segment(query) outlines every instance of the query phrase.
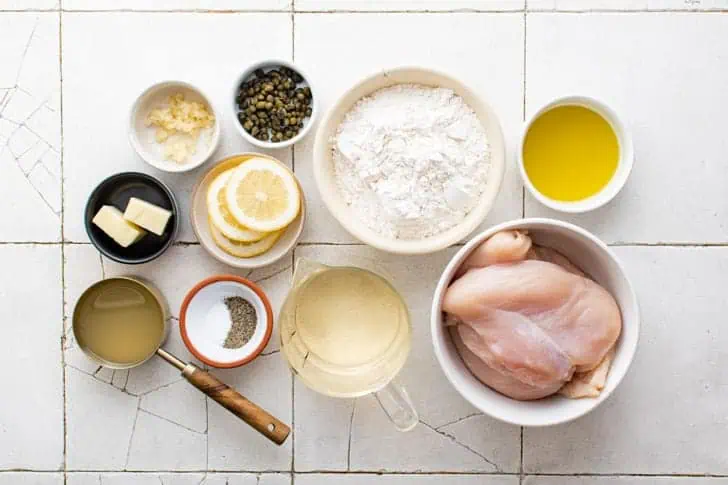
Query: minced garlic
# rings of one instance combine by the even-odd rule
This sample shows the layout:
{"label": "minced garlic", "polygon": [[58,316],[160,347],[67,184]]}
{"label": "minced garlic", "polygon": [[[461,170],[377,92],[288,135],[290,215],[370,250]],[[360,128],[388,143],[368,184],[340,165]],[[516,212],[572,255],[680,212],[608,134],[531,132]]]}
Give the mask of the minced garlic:
{"label": "minced garlic", "polygon": [[168,98],[168,106],[156,108],[150,112],[145,121],[146,126],[156,126],[155,141],[165,144],[165,158],[182,163],[192,154],[196,152],[197,141],[200,134],[200,130],[214,126],[215,118],[206,105],[195,101],[186,101],[183,93],[176,93]]}

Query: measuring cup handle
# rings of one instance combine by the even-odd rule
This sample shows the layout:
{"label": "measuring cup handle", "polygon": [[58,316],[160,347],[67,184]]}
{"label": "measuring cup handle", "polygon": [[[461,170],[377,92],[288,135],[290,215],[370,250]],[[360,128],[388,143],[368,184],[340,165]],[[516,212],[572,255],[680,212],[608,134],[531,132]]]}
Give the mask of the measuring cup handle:
{"label": "measuring cup handle", "polygon": [[192,364],[188,364],[183,371],[183,375],[187,380],[201,391],[275,443],[281,445],[287,438],[290,432],[290,428],[273,416],[247,399],[214,376]]}
{"label": "measuring cup handle", "polygon": [[419,420],[418,414],[405,388],[394,382],[390,382],[387,386],[375,393],[375,396],[390,420],[399,431],[408,431],[414,428],[418,424]]}

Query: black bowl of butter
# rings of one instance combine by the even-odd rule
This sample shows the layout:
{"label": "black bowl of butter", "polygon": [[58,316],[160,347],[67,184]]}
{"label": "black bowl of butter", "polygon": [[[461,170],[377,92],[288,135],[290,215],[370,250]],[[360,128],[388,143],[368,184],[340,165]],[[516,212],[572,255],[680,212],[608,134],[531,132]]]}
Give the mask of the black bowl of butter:
{"label": "black bowl of butter", "polygon": [[151,261],[163,254],[176,238],[179,225],[179,208],[173,193],[164,183],[149,175],[137,172],[126,172],[113,175],[102,181],[91,193],[86,206],[84,220],[87,233],[92,243],[103,255],[117,262],[125,264],[139,264]]}

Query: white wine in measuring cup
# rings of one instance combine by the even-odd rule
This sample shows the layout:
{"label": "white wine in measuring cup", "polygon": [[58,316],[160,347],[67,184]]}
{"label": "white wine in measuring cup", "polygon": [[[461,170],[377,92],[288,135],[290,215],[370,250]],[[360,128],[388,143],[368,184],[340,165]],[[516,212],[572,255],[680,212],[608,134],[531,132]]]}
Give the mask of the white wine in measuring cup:
{"label": "white wine in measuring cup", "polygon": [[404,365],[411,349],[411,326],[407,307],[400,295],[385,279],[369,271],[352,267],[331,267],[300,259],[296,265],[293,288],[282,308],[280,318],[281,348],[292,369],[307,386],[320,393],[335,397],[350,398],[375,393],[387,413],[399,429],[411,429],[417,422],[417,416],[404,389],[392,384],[393,379]]}

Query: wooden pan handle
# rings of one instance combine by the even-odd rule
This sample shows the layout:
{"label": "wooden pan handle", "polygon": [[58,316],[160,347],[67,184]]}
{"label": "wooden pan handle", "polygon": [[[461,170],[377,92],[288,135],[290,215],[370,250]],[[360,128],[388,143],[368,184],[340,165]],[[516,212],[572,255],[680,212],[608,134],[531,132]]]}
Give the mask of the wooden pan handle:
{"label": "wooden pan handle", "polygon": [[290,428],[273,416],[247,399],[211,374],[189,363],[183,371],[184,377],[192,384],[218,403],[272,441],[279,445],[284,443],[290,432]]}

